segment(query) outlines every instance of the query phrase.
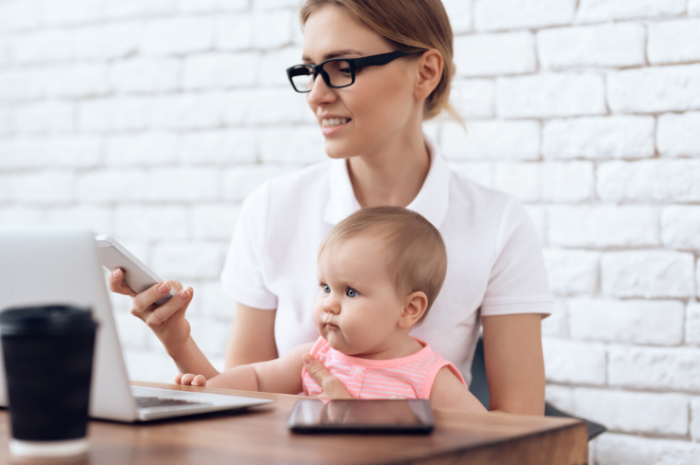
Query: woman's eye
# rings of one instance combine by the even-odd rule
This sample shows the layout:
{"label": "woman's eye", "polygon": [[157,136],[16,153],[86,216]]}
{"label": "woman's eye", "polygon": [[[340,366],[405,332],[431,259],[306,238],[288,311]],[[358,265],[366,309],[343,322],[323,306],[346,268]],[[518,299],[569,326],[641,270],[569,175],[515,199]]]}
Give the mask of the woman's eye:
{"label": "woman's eye", "polygon": [[323,286],[322,284],[322,288],[325,293],[328,294],[330,293],[330,287],[328,285],[324,284]]}
{"label": "woman's eye", "polygon": [[346,293],[347,296],[351,298],[357,297],[358,295],[357,291],[351,288],[347,288]]}

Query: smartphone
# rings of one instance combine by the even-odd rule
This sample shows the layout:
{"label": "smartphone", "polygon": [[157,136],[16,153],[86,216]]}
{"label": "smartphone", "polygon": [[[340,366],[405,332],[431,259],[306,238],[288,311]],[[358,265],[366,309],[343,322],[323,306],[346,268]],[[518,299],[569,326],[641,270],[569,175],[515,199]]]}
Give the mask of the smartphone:
{"label": "smartphone", "polygon": [[430,406],[429,401],[424,399],[390,399],[368,400],[344,399],[327,400],[313,399],[301,399],[296,402],[288,423],[289,429],[295,433],[357,433],[428,434],[434,430],[434,420]]}
{"label": "smartphone", "polygon": [[[111,237],[106,235],[101,235],[95,237],[98,252],[101,262],[110,272],[117,268],[121,268],[124,272],[124,280],[127,285],[136,292],[139,293],[164,280],[157,275],[119,243]],[[167,302],[171,297],[175,295],[175,290],[171,287],[170,293],[156,302],[155,305],[161,305]]]}

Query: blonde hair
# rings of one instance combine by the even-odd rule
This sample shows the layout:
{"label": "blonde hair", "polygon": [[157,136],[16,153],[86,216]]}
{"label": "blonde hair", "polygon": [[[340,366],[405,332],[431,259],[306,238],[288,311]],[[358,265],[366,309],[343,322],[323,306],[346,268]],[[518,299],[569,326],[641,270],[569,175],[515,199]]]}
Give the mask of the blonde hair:
{"label": "blonde hair", "polygon": [[419,214],[401,207],[383,206],[360,209],[333,227],[323,241],[319,249],[319,259],[326,250],[347,240],[361,235],[372,234],[382,241],[388,256],[387,271],[399,298],[403,298],[412,292],[421,291],[426,294],[428,301],[426,310],[419,322],[423,321],[442,287],[445,278],[447,266],[447,258],[446,249],[440,233],[429,221]]}
{"label": "blonde hair", "polygon": [[311,14],[322,6],[331,5],[341,8],[354,19],[382,36],[398,50],[408,52],[435,49],[441,54],[444,64],[441,79],[438,85],[425,101],[424,119],[431,119],[444,110],[463,125],[463,121],[458,113],[449,103],[451,82],[456,68],[453,59],[453,32],[446,12],[440,0],[306,0],[300,11],[302,29]]}

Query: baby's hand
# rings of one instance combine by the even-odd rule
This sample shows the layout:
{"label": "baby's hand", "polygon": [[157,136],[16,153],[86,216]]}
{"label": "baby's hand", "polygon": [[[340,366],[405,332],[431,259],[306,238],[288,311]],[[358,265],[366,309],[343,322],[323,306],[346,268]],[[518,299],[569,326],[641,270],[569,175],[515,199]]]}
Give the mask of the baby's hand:
{"label": "baby's hand", "polygon": [[194,386],[205,387],[207,383],[207,379],[202,375],[196,375],[188,373],[186,374],[178,373],[175,378],[174,383],[180,385],[189,385]]}

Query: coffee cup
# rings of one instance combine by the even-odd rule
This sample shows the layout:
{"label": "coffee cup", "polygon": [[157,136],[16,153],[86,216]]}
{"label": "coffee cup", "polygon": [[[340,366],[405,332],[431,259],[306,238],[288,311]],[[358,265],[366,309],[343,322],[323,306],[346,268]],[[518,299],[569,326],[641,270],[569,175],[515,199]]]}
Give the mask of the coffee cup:
{"label": "coffee cup", "polygon": [[45,305],[8,309],[0,312],[0,331],[5,368],[5,374],[12,434],[10,449],[12,455],[22,457],[63,457],[83,454],[88,450],[87,427],[95,337],[97,325],[89,308],[66,305]]}

